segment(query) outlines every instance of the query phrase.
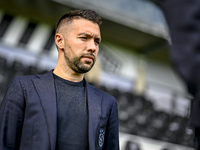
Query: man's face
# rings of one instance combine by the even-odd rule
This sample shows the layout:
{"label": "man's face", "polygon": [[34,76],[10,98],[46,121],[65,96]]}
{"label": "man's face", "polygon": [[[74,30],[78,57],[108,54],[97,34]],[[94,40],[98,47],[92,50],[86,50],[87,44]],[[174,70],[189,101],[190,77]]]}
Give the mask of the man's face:
{"label": "man's face", "polygon": [[96,60],[97,55],[99,51],[99,46],[101,39],[100,30],[98,24],[92,22],[84,19],[74,19],[72,23],[68,24],[66,28],[64,27],[65,30],[61,33],[63,35],[64,39],[64,52],[65,62],[67,66],[77,73],[85,73],[89,71],[93,66]]}

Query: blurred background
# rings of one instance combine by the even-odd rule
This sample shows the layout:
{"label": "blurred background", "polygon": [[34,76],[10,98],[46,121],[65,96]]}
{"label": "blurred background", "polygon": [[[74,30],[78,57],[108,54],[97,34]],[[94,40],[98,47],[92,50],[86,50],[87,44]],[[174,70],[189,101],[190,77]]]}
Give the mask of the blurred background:
{"label": "blurred background", "polygon": [[161,10],[153,1],[143,0],[79,0],[4,0],[0,0],[0,104],[10,81],[15,77],[33,74],[45,73],[55,67],[57,60],[57,51],[54,42],[54,27],[58,19],[65,13],[70,10],[77,9],[94,9],[103,19],[103,24],[101,25],[102,41],[98,58],[94,68],[86,76],[88,82],[114,96],[118,102],[119,114],[120,144],[121,150],[194,150],[193,145],[193,131],[188,126],[188,117],[190,110],[191,97],[187,92],[184,84],[171,66],[168,54],[170,40],[167,26]]}

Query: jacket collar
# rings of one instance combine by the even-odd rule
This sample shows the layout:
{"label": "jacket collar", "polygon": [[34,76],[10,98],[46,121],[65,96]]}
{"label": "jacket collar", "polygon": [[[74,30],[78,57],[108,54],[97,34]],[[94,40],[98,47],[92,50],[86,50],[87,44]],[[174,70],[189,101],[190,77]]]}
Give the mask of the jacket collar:
{"label": "jacket collar", "polygon": [[97,135],[96,133],[98,129],[99,121],[100,123],[101,110],[102,96],[97,92],[95,88],[86,82],[87,97],[88,105],[88,120],[89,118],[88,127],[88,135],[89,145],[89,149],[93,150],[96,149],[96,145],[95,147],[96,142],[95,142],[97,137],[95,136]]}
{"label": "jacket collar", "polygon": [[56,95],[54,83],[53,75],[52,71],[42,75],[35,75],[39,78],[32,80],[38,93],[39,97],[43,110],[46,120],[47,127],[51,146],[51,150],[55,150],[56,145],[57,129],[57,110],[56,99]]}

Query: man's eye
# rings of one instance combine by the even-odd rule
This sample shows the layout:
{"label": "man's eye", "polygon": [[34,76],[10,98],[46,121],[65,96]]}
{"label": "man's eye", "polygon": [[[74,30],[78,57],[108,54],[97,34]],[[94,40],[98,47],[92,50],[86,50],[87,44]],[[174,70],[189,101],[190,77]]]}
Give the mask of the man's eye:
{"label": "man's eye", "polygon": [[79,37],[83,40],[87,40],[87,37]]}
{"label": "man's eye", "polygon": [[100,43],[100,41],[95,41],[95,42],[98,46]]}

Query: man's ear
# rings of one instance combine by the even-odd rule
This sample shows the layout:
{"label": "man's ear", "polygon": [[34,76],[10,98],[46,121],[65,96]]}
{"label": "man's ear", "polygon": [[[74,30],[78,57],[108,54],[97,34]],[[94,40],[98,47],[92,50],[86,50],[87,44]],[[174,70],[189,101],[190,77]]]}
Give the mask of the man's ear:
{"label": "man's ear", "polygon": [[64,48],[64,38],[61,34],[57,33],[55,36],[55,42],[58,48],[59,49],[63,50]]}

